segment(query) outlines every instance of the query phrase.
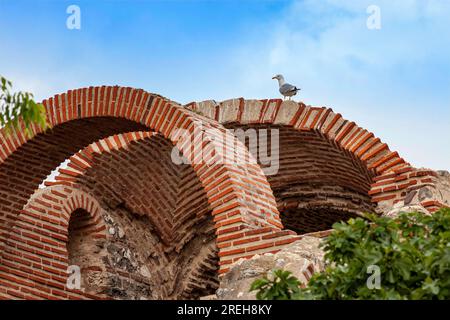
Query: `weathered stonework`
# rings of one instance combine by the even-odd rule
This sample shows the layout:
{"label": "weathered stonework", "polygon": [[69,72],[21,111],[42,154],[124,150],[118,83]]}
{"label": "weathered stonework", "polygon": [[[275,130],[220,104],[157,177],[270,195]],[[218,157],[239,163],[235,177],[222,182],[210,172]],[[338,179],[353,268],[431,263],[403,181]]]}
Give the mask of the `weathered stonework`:
{"label": "weathered stonework", "polygon": [[[171,100],[139,89],[101,86],[72,90],[43,101],[53,130],[44,132],[34,126],[30,137],[21,129],[0,133],[0,298],[12,299],[193,299],[213,294],[220,284],[219,298],[251,298],[242,290],[253,277],[277,265],[298,270],[299,264],[307,263],[310,268],[297,276],[306,281],[313,271],[320,270],[321,251],[316,248],[319,240],[304,235],[325,236],[333,223],[369,211],[393,215],[406,206],[419,206],[429,214],[450,203],[449,173],[414,168],[372,134],[328,108],[308,106],[302,103],[277,99],[261,100],[230,99],[222,102],[206,101],[182,106]],[[258,152],[262,145],[252,148],[232,134],[232,129],[278,130],[279,134],[279,170],[270,175]],[[80,266],[82,273],[82,289],[69,288],[67,268],[71,265]],[[66,160],[69,167],[60,170],[55,182],[47,183],[44,189],[37,188],[53,169]],[[202,162],[189,146],[193,143],[217,161],[212,163]],[[170,156],[174,149],[192,164],[175,164]],[[246,164],[224,162],[230,154],[237,159],[247,159]],[[178,133],[183,130],[194,136],[192,141]]]}
{"label": "weathered stonework", "polygon": [[216,298],[226,300],[255,299],[255,292],[248,292],[253,281],[266,275],[270,275],[272,270],[277,269],[282,269],[291,271],[293,276],[297,277],[302,283],[307,283],[311,277],[313,273],[322,271],[324,268],[324,253],[319,247],[321,239],[316,237],[304,236],[302,239],[297,241],[274,254],[269,253],[260,255],[256,255],[249,259],[245,260],[239,260],[223,278],[220,287],[217,291]]}

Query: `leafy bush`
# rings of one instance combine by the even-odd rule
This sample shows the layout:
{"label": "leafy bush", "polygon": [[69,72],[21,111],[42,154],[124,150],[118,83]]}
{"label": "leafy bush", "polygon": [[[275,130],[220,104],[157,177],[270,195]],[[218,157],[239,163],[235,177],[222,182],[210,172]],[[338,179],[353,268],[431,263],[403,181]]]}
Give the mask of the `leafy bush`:
{"label": "leafy bush", "polygon": [[[271,281],[266,277],[255,281],[250,290],[258,290],[257,299],[277,299],[281,298],[294,299],[450,299],[450,209],[442,209],[430,216],[417,213],[402,214],[394,219],[372,215],[367,215],[365,220],[361,218],[351,219],[346,223],[334,223],[332,232],[324,241],[322,245],[325,252],[326,271],[313,275],[306,288],[293,288],[294,284],[298,284],[298,280],[281,270],[276,270]],[[369,286],[372,266],[380,269],[380,287]]]}
{"label": "leafy bush", "polygon": [[257,279],[252,283],[250,291],[258,290],[256,296],[258,300],[290,300],[296,298],[300,291],[300,281],[295,277],[291,275],[292,273],[288,271],[278,270],[274,270],[272,279],[269,279],[267,276],[261,279]]}
{"label": "leafy bush", "polygon": [[25,127],[25,132],[28,136],[31,132],[31,126],[33,123],[44,129],[48,126],[46,116],[45,107],[41,104],[37,104],[33,99],[33,94],[26,92],[21,92],[11,93],[12,83],[0,75],[0,127],[6,127],[6,129],[16,128],[19,124],[19,119],[22,119]]}

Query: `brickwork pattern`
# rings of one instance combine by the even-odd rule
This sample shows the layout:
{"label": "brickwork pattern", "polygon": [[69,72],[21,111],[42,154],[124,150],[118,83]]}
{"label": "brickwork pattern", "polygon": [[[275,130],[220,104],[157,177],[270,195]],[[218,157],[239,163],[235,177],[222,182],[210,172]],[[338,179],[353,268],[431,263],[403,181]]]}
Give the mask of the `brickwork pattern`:
{"label": "brickwork pattern", "polygon": [[[0,130],[0,299],[173,298],[195,298],[210,293],[218,284],[217,274],[224,275],[236,261],[269,252],[274,253],[301,238],[303,233],[323,237],[333,222],[373,210],[382,203],[403,201],[415,187],[435,187],[435,173],[429,170],[415,169],[371,133],[328,108],[308,106],[294,101],[233,99],[221,102],[205,101],[182,106],[168,99],[139,89],[101,86],[72,90],[43,101],[52,129],[45,132],[34,126],[30,138],[20,129],[7,133]],[[257,157],[227,129],[236,128],[276,129],[280,131],[280,171],[266,177]],[[85,291],[66,289],[67,266],[72,263],[80,265],[84,271]],[[69,167],[60,170],[55,182],[49,183],[41,190],[36,190],[47,175],[67,158]],[[170,153],[175,146],[191,164],[176,165],[170,159]],[[202,160],[192,146],[199,146],[216,161],[211,163]],[[443,205],[439,200],[428,199],[422,204],[431,212]],[[237,159],[247,159],[246,163],[235,164],[224,161],[231,155]],[[179,134],[180,130],[190,133],[193,139]],[[148,280],[162,278],[162,282]]]}
{"label": "brickwork pattern", "polygon": [[96,199],[86,193],[67,187],[54,187],[38,191],[29,201],[16,219],[14,227],[10,230],[6,240],[2,247],[1,253],[0,276],[0,294],[1,298],[42,299],[70,299],[99,298],[76,290],[71,291],[66,289],[69,256],[67,251],[68,235],[68,227],[71,214],[79,209],[89,213],[93,223],[88,230],[89,235],[95,239],[106,239],[106,226],[101,216],[101,209]]}

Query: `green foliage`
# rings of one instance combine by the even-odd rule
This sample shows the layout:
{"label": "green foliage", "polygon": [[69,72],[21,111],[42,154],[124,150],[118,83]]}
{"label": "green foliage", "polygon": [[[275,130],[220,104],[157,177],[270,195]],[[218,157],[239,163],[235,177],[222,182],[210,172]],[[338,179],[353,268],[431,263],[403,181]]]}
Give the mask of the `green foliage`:
{"label": "green foliage", "polygon": [[33,94],[26,92],[21,92],[11,93],[12,83],[0,75],[1,86],[0,89],[0,127],[5,127],[8,131],[12,128],[17,128],[19,125],[19,121],[21,118],[25,128],[25,133],[30,136],[31,132],[31,126],[33,123],[44,129],[48,127],[46,116],[45,107],[41,104],[37,104],[33,99]]}
{"label": "green foliage", "polygon": [[295,277],[290,274],[292,273],[288,271],[278,270],[274,270],[271,279],[267,276],[261,279],[257,279],[252,283],[250,291],[258,290],[256,295],[258,300],[290,300],[296,298],[300,291],[300,281]]}
{"label": "green foliage", "polygon": [[[367,215],[365,220],[361,218],[351,219],[346,223],[334,223],[333,232],[325,240],[322,246],[325,252],[326,271],[313,275],[306,287],[296,290],[285,286],[276,288],[277,296],[286,296],[292,299],[435,299],[450,299],[450,209],[444,208],[430,216],[419,213],[402,214],[394,219],[372,215]],[[279,283],[280,269],[274,273],[274,279],[263,286],[254,284],[251,289],[258,290],[258,299],[267,299],[274,298],[265,292],[272,292],[274,284]],[[378,266],[380,271],[380,288],[369,288],[367,279],[373,275],[368,270],[368,266]],[[261,279],[254,282],[261,283]]]}

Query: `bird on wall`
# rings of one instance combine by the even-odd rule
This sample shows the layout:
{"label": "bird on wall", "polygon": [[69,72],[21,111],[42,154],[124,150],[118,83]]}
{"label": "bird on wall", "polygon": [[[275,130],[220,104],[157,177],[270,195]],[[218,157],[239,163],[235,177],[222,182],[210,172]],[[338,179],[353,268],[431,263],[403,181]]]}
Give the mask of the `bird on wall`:
{"label": "bird on wall", "polygon": [[277,79],[279,84],[279,91],[283,96],[285,100],[287,96],[289,99],[290,100],[292,96],[296,95],[298,91],[302,90],[301,89],[288,83],[286,83],[284,77],[280,74],[279,74],[275,76],[271,79]]}

